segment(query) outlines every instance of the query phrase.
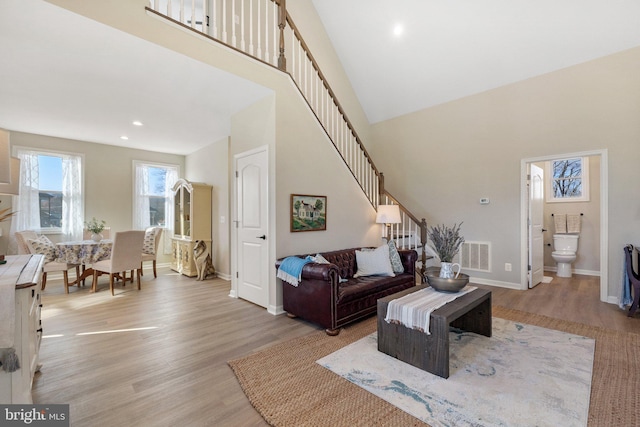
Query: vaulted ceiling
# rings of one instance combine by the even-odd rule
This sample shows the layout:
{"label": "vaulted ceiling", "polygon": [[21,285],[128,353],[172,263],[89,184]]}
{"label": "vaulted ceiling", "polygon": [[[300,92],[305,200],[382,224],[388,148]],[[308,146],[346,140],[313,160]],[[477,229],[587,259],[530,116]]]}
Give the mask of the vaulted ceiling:
{"label": "vaulted ceiling", "polygon": [[363,108],[370,122],[374,123],[581,63],[640,45],[640,1],[632,0],[609,1],[603,0],[388,0],[312,0]]}
{"label": "vaulted ceiling", "polygon": [[[229,134],[229,116],[268,94],[264,88],[181,55],[39,0],[1,0],[0,8],[0,127],[18,131],[180,154],[188,154]],[[539,0],[535,1],[509,0],[312,0],[369,120],[373,123],[587,61],[640,45],[640,2],[633,0]],[[132,126],[134,119],[143,122],[144,126]]]}

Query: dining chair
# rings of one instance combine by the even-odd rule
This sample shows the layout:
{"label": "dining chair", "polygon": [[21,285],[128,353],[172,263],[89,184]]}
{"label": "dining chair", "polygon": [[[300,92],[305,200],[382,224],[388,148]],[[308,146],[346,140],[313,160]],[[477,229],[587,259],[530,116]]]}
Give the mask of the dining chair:
{"label": "dining chair", "polygon": [[[157,278],[156,266],[156,262],[159,245],[160,238],[163,231],[163,227],[150,227],[145,230],[145,236],[142,254],[142,262],[148,261],[152,261],[153,265],[153,270],[154,278]],[[141,273],[139,274],[143,275],[143,270],[141,264]]]}
{"label": "dining chair", "polygon": [[[114,295],[114,280],[116,276],[123,277],[125,272],[129,270],[137,272],[137,280],[138,290],[141,290],[140,274],[142,259],[142,253],[145,231],[131,230],[132,231],[116,232],[114,238],[110,259],[95,262],[92,266],[94,272],[92,289],[93,293],[97,291],[97,286],[98,276],[104,273],[109,273],[111,294]],[[125,280],[122,284],[126,284]]]}
{"label": "dining chair", "polygon": [[638,272],[634,271],[633,267],[633,263],[632,254],[633,248],[631,245],[627,245],[624,249],[625,255],[625,266],[627,275],[633,290],[632,292],[633,296],[633,301],[631,306],[628,312],[628,316],[631,317],[634,315],[640,303],[640,271]]}
{"label": "dining chair", "polygon": [[[111,238],[110,227],[105,227],[101,233],[103,239],[109,239]],[[84,230],[83,228],[83,240],[91,240],[92,232],[91,232],[85,228]]]}
{"label": "dining chair", "polygon": [[65,289],[65,293],[69,293],[68,269],[75,268],[77,282],[79,275],[79,265],[56,261],[56,246],[45,235],[38,236],[36,232],[32,230],[14,232],[18,246],[18,254],[39,254],[44,255],[45,261],[43,268],[42,282],[41,289],[44,290],[47,282],[47,273],[52,272],[63,272],[63,281]]}

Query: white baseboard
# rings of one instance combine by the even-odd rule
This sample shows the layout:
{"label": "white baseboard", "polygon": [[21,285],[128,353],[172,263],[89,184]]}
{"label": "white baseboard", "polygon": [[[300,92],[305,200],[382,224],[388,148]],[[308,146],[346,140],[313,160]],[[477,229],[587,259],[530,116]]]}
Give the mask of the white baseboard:
{"label": "white baseboard", "polygon": [[[579,269],[572,269],[572,273],[575,274],[593,276],[600,277],[600,271],[596,271]],[[557,272],[557,267],[553,266],[546,266],[545,265],[544,270],[545,271]]]}
{"label": "white baseboard", "polygon": [[216,276],[221,279],[229,281],[231,281],[231,275],[226,273],[216,272]]}
{"label": "white baseboard", "polygon": [[620,301],[621,300],[617,297],[613,296],[607,296],[607,298],[606,302],[612,304],[619,305]]}
{"label": "white baseboard", "polygon": [[267,312],[273,315],[279,315],[284,314],[286,313],[281,305],[277,306],[273,306],[271,305],[267,308]]}
{"label": "white baseboard", "polygon": [[506,282],[487,279],[475,277],[470,276],[469,281],[473,283],[492,286],[505,288],[519,290],[523,289],[519,283]]}

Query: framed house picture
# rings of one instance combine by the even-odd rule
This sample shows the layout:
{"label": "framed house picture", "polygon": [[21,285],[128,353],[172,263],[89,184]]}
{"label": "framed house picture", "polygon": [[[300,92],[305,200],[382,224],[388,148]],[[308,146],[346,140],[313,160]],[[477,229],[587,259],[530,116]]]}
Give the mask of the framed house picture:
{"label": "framed house picture", "polygon": [[326,230],[326,216],[327,196],[320,196],[291,194],[291,216],[290,223],[291,232],[314,231]]}

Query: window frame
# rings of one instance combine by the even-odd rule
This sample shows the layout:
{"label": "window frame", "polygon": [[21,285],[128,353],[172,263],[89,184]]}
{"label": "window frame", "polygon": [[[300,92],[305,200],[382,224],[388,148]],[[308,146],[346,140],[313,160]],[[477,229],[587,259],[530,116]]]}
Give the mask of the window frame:
{"label": "window frame", "polygon": [[[12,147],[12,155],[17,157],[19,152],[22,151],[35,152],[39,156],[62,157],[75,157],[79,158],[80,164],[80,180],[79,184],[80,210],[84,216],[85,198],[85,170],[86,166],[85,155],[86,154],[82,153],[58,150],[46,149],[39,147],[23,146],[17,145]],[[29,225],[28,229],[31,229],[35,231],[39,234],[48,235],[60,235],[65,234],[64,227],[42,227],[39,223],[37,227]],[[22,173],[19,178],[22,179]],[[42,189],[38,188],[38,192]],[[38,203],[39,207],[40,210],[40,203]],[[20,197],[19,195],[13,197]],[[62,172],[64,173],[64,168]]]}
{"label": "window frame", "polygon": [[[547,203],[561,203],[584,202],[590,201],[589,182],[589,157],[583,156],[571,156],[571,157],[551,159],[545,162],[545,180],[546,184],[545,199]],[[570,179],[580,179],[582,188],[581,196],[556,197],[553,188],[553,183],[557,179],[553,177],[553,163],[563,161],[572,160],[579,159],[581,163],[581,173],[580,177],[575,177]]]}
{"label": "window frame", "polygon": [[[137,200],[138,196],[137,191],[138,186],[137,179],[137,170],[138,166],[147,167],[169,169],[175,169],[176,173],[176,180],[180,178],[180,164],[163,163],[141,160],[133,160],[133,170],[132,174],[133,186],[132,196],[133,200],[132,219],[132,223],[134,226],[139,223],[137,219],[139,214],[138,209],[139,204]],[[165,212],[165,224],[163,228],[166,230],[173,230],[173,224],[168,222],[166,219],[167,212]],[[173,200],[170,200],[170,203],[164,208],[173,208]],[[168,197],[173,198],[173,194],[172,191]]]}

